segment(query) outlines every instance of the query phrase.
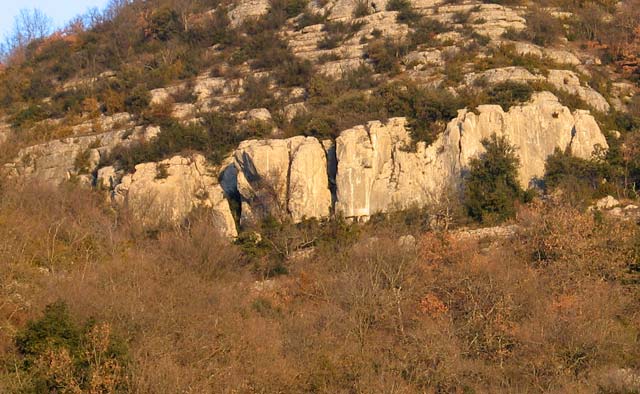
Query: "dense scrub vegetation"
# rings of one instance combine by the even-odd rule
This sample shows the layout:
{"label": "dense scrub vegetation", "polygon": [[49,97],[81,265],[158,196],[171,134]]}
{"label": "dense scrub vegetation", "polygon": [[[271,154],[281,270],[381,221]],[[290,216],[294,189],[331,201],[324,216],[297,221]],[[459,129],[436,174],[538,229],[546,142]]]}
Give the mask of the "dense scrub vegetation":
{"label": "dense scrub vegetation", "polygon": [[518,179],[518,169],[520,165],[516,152],[516,147],[511,146],[505,137],[497,137],[494,133],[490,139],[486,139],[481,142],[486,152],[470,161],[468,174],[465,180],[464,204],[469,216],[476,220],[487,224],[498,223],[514,216],[516,209],[515,202],[523,200],[524,194]]}
{"label": "dense scrub vegetation", "polygon": [[[5,392],[80,392],[256,392],[309,393],[362,392],[528,392],[589,393],[618,392],[624,373],[621,368],[640,368],[638,289],[638,228],[634,223],[596,219],[565,204],[536,202],[518,210],[515,222],[524,228],[518,238],[496,240],[465,238],[450,232],[428,232],[416,215],[355,227],[346,223],[286,225],[265,222],[262,241],[246,237],[237,247],[217,238],[204,216],[192,218],[185,227],[146,234],[109,209],[101,196],[64,188],[58,191],[29,187],[25,189],[3,189],[0,201],[0,258],[0,391]],[[397,235],[411,233],[417,237],[417,247],[398,247]]]}

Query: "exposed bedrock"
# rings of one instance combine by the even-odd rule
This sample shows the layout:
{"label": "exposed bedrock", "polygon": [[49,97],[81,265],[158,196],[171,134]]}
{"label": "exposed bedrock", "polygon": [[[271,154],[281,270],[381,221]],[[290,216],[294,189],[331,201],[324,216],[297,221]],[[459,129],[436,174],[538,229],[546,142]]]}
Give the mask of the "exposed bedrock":
{"label": "exposed bedrock", "polygon": [[543,177],[546,159],[557,148],[563,150],[570,148],[573,154],[582,158],[590,158],[597,146],[608,148],[606,140],[592,116],[587,111],[571,111],[559,103],[555,96],[548,93],[537,93],[530,104],[513,107],[506,113],[497,105],[482,105],[477,108],[477,113],[461,110],[456,118],[449,123],[445,132],[430,146],[420,143],[412,151],[404,117],[391,119],[385,124],[376,121],[343,132],[337,140],[337,193],[336,212],[346,217],[365,218],[379,212],[387,212],[412,206],[424,206],[436,202],[451,190],[459,189],[470,159],[477,156],[483,152],[482,140],[494,134],[505,137],[516,147],[521,163],[519,170],[519,179],[523,187],[527,187],[535,180]]}
{"label": "exposed bedrock", "polygon": [[223,166],[212,166],[201,155],[179,156],[158,162],[138,164],[132,174],[126,174],[114,167],[99,167],[99,158],[119,142],[126,143],[133,139],[151,137],[135,134],[131,135],[115,132],[95,136],[55,141],[21,150],[15,162],[6,166],[11,175],[59,183],[78,173],[79,157],[89,171],[82,176],[95,177],[88,181],[110,191],[114,200],[128,207],[144,224],[181,223],[195,207],[209,208],[221,233],[233,237],[237,232],[229,202],[235,199],[240,207],[240,225],[248,224],[268,215],[281,219],[289,218],[295,222],[313,218],[326,218],[335,213],[344,217],[365,220],[373,214],[432,204],[451,192],[460,190],[469,161],[483,152],[482,140],[494,134],[506,137],[515,147],[520,160],[519,179],[524,188],[543,176],[546,159],[555,149],[566,150],[581,158],[590,158],[597,149],[608,149],[606,139],[589,111],[572,111],[562,105],[554,95],[544,92],[535,94],[530,103],[513,107],[507,112],[497,105],[481,105],[475,111],[461,110],[437,139],[428,147],[423,141],[412,145],[406,118],[392,118],[385,122],[375,121],[343,131],[335,141],[299,136],[286,139],[248,140],[241,143]]}

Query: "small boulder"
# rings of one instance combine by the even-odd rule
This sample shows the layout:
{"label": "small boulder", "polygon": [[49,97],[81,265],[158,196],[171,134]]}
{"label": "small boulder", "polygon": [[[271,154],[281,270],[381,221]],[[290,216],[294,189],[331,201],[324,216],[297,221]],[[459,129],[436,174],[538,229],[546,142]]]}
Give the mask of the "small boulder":
{"label": "small boulder", "polygon": [[268,122],[272,120],[272,117],[270,113],[267,109],[263,108],[259,108],[257,109],[253,109],[247,112],[245,116],[246,121],[259,121]]}
{"label": "small boulder", "polygon": [[400,237],[398,240],[398,245],[401,249],[406,250],[411,250],[415,249],[416,245],[416,240],[414,236],[409,234],[410,235],[405,235]]}
{"label": "small boulder", "polygon": [[602,210],[607,209],[605,210],[611,209],[620,205],[619,201],[617,200],[613,197],[609,195],[609,196],[603,198],[597,201],[595,205],[596,208]]}

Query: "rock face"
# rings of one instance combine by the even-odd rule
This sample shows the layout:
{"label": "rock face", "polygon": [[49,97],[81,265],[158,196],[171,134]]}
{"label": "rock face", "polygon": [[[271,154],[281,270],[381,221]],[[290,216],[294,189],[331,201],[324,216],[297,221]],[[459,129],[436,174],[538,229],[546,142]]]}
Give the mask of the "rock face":
{"label": "rock face", "polygon": [[346,217],[367,218],[372,214],[406,208],[412,205],[424,206],[436,202],[450,191],[459,189],[470,160],[483,152],[481,141],[493,134],[506,137],[516,148],[522,164],[519,170],[519,179],[523,187],[528,187],[534,181],[543,176],[546,158],[557,149],[571,148],[573,153],[579,157],[589,158],[596,147],[609,148],[593,117],[583,111],[573,113],[549,93],[536,94],[531,104],[511,108],[509,112],[504,112],[500,106],[486,105],[478,107],[478,114],[464,110],[460,111],[458,117],[450,122],[445,132],[430,146],[418,142],[415,153],[410,151],[408,132],[403,118],[390,119],[386,124],[374,122],[343,132],[337,140],[337,193],[336,212]]}
{"label": "rock face", "polygon": [[296,223],[304,218],[320,218],[329,216],[331,205],[331,195],[327,170],[327,157],[323,147],[318,140],[312,137],[295,137],[285,140],[251,140],[242,142],[234,154],[237,189],[242,201],[242,210],[241,223],[247,223],[263,215],[269,214],[281,218],[288,214]]}
{"label": "rock face", "polygon": [[610,105],[602,95],[590,87],[588,86],[582,86],[578,77],[573,71],[565,70],[550,70],[547,80],[556,87],[569,93],[577,96],[595,109],[601,112],[606,112],[610,110]]}
{"label": "rock face", "polygon": [[547,58],[556,63],[561,64],[566,64],[576,66],[581,64],[580,60],[577,56],[570,52],[565,50],[559,49],[541,47],[532,43],[524,42],[513,42],[515,52],[521,55],[530,55],[542,58]]}
{"label": "rock face", "polygon": [[228,13],[231,27],[237,27],[241,25],[246,21],[252,18],[257,18],[267,13],[270,7],[270,4],[268,0],[242,0],[239,4]]}
{"label": "rock face", "polygon": [[499,39],[506,30],[521,31],[526,28],[526,22],[525,18],[521,16],[519,11],[508,7],[496,4],[470,4],[462,4],[444,5],[440,6],[435,9],[428,10],[432,17],[444,23],[455,23],[456,16],[462,14],[468,15],[468,20],[474,31],[479,34],[495,39]]}
{"label": "rock face", "polygon": [[522,67],[507,67],[490,69],[480,73],[470,73],[465,76],[465,84],[470,85],[477,84],[480,80],[488,84],[493,85],[509,81],[510,82],[526,83],[543,80],[544,78],[540,76],[536,76],[526,69]]}
{"label": "rock face", "polygon": [[334,212],[347,218],[365,220],[375,213],[383,213],[415,206],[423,207],[439,202],[450,193],[460,191],[470,160],[483,154],[482,140],[494,134],[505,137],[515,147],[521,163],[518,176],[522,186],[526,188],[543,176],[546,159],[557,149],[566,150],[581,158],[589,158],[600,149],[607,149],[608,145],[595,120],[586,110],[571,111],[562,105],[554,95],[544,92],[535,94],[530,103],[513,107],[507,112],[497,105],[481,105],[475,111],[461,110],[437,139],[428,147],[424,142],[412,144],[405,118],[393,118],[384,123],[375,121],[343,131],[335,141],[320,141],[316,138],[300,136],[286,139],[250,140],[242,142],[222,167],[208,165],[203,156],[197,154],[190,157],[177,156],[160,162],[139,164],[131,175],[112,167],[98,168],[100,159],[115,146],[154,136],[159,130],[141,128],[131,133],[120,131],[55,141],[21,150],[17,160],[9,165],[10,174],[57,183],[76,176],[111,192],[115,201],[126,207],[146,226],[181,223],[194,208],[207,208],[222,234],[233,238],[237,233],[229,202],[233,198],[241,204],[240,222],[245,225],[267,215],[299,222],[307,218],[327,218]]}
{"label": "rock face", "polygon": [[481,81],[489,85],[493,85],[508,81],[521,83],[536,82],[547,82],[556,88],[576,96],[583,100],[587,105],[596,110],[602,112],[606,112],[610,110],[610,105],[602,95],[588,85],[582,85],[579,78],[573,71],[567,70],[549,70],[548,76],[539,75],[535,75],[523,67],[504,67],[500,68],[491,69],[478,73],[470,73],[465,76],[465,85],[470,86],[476,85]]}
{"label": "rock face", "polygon": [[41,182],[57,184],[75,177],[81,180],[86,179],[89,183],[91,178],[90,174],[97,169],[101,159],[107,155],[116,146],[129,144],[134,141],[153,138],[160,131],[154,127],[144,128],[138,127],[132,132],[125,130],[119,130],[90,136],[70,137],[33,146],[20,150],[16,159],[5,167],[12,176],[41,181]]}
{"label": "rock face", "polygon": [[173,225],[178,224],[195,208],[205,208],[210,210],[213,222],[222,235],[235,238],[237,232],[234,220],[227,200],[222,189],[218,183],[216,177],[215,169],[210,167],[202,155],[196,154],[189,158],[181,156],[177,156],[157,163],[145,163],[135,166],[135,173],[126,175],[122,179],[120,184],[115,187],[114,196],[116,202],[126,207],[145,226]]}

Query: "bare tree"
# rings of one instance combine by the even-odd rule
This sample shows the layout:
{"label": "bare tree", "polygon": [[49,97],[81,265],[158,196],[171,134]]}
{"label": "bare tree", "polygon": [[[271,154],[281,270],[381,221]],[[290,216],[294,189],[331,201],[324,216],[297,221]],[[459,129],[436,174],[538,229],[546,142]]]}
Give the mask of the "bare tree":
{"label": "bare tree", "polygon": [[6,61],[17,52],[24,48],[31,42],[35,40],[44,38],[52,33],[53,25],[52,19],[40,10],[35,8],[33,9],[24,9],[20,10],[19,14],[15,17],[13,30],[1,46],[0,51],[1,60]]}

